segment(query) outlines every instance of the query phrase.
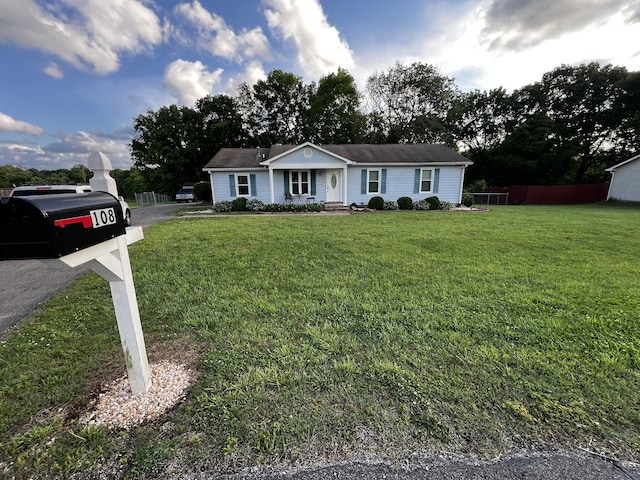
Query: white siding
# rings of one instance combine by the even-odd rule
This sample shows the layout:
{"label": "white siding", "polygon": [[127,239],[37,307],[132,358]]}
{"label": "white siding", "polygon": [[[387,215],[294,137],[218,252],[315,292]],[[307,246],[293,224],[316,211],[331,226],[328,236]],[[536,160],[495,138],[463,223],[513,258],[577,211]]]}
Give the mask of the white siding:
{"label": "white siding", "polygon": [[615,169],[612,181],[610,187],[609,197],[614,200],[618,200],[640,202],[640,159],[633,161]]}
{"label": "white siding", "polygon": [[[374,194],[361,194],[361,171],[368,168],[387,169],[386,178],[385,193],[378,194],[386,200],[396,200],[402,196],[409,196],[415,201],[436,195],[441,201],[459,203],[461,199],[461,186],[464,167],[458,166],[444,166],[428,168],[439,168],[438,191],[429,193],[414,193],[414,180],[416,167],[410,166],[397,167],[389,166],[372,167],[356,166],[350,166],[347,170],[347,203],[367,204]],[[303,169],[316,170],[316,189],[315,202],[324,202],[326,197],[326,171],[318,166],[324,165],[328,168],[344,168],[344,162],[319,162],[321,154],[329,160],[332,158],[320,152],[314,151],[313,162],[305,158],[301,151],[299,156],[307,161],[306,168],[301,159],[290,161],[288,156],[276,162],[278,169],[273,171],[274,199],[276,203],[285,203],[284,170],[279,169],[286,165],[292,170]],[[231,195],[229,180],[229,175],[256,175],[256,195],[246,197],[258,199],[267,204],[271,203],[271,197],[268,171],[264,169],[251,172],[243,172],[223,171],[211,173],[215,201],[234,200],[236,196]]]}
{"label": "white siding", "polygon": [[234,172],[224,171],[211,173],[213,180],[213,186],[215,201],[232,200],[238,197],[231,195],[231,190],[230,186],[229,175],[256,175],[256,196],[244,196],[248,199],[258,199],[266,203],[271,203],[270,197],[269,176],[267,170],[261,170],[252,172]]}
{"label": "white siding", "polygon": [[[432,196],[436,196],[442,201],[457,203],[461,202],[461,186],[464,167],[458,166],[450,166],[428,167],[429,168],[440,168],[438,187],[438,191],[429,193],[414,193],[414,179],[416,167],[370,167],[356,166],[348,168],[348,179],[349,203],[367,204],[371,197],[378,195],[389,201],[396,200],[400,197],[409,196],[414,202]],[[361,170],[366,169],[378,169],[387,168],[385,193],[377,194],[361,194]]]}

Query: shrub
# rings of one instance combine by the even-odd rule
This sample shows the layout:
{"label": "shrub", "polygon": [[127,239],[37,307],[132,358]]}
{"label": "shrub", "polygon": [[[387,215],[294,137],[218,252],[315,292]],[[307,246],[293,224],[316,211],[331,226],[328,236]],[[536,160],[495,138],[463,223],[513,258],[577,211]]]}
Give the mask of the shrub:
{"label": "shrub", "polygon": [[416,210],[429,210],[430,208],[430,204],[427,200],[423,199],[422,200],[416,201],[413,205],[413,209]]}
{"label": "shrub", "polygon": [[313,212],[317,212],[324,211],[326,206],[322,203],[312,203],[306,205],[306,211]]}
{"label": "shrub", "polygon": [[212,201],[211,184],[208,182],[200,182],[194,185],[194,194],[195,198],[199,201],[210,202]]}
{"label": "shrub", "polygon": [[485,192],[485,191],[487,187],[487,183],[484,179],[480,179],[466,186],[464,190],[465,192],[474,193],[480,193]]}
{"label": "shrub", "polygon": [[441,202],[440,207],[443,210],[451,210],[455,208],[456,206],[457,205],[451,202],[443,201],[445,202]]}
{"label": "shrub", "polygon": [[238,197],[232,201],[232,211],[245,211],[246,209],[247,199],[244,197]]}
{"label": "shrub", "polygon": [[405,196],[398,198],[397,202],[399,209],[404,210],[411,210],[413,207],[413,201],[410,197],[406,196]]}
{"label": "shrub", "polygon": [[395,201],[385,201],[383,205],[383,209],[386,210],[398,210],[399,208],[399,206],[397,202]]}
{"label": "shrub", "polygon": [[473,196],[471,193],[464,193],[462,197],[462,204],[467,207],[471,207],[473,204],[474,197]]}
{"label": "shrub", "polygon": [[374,196],[369,200],[368,204],[368,208],[378,210],[382,210],[384,206],[384,200],[382,197],[378,196]]}
{"label": "shrub", "polygon": [[439,210],[441,206],[440,199],[436,196],[432,196],[425,199],[429,204],[430,206],[429,210]]}
{"label": "shrub", "polygon": [[257,211],[262,212],[266,210],[266,205],[261,200],[257,199],[252,199],[247,201],[245,206],[246,210],[253,211]]}
{"label": "shrub", "polygon": [[233,205],[231,201],[218,201],[213,204],[213,210],[218,213],[223,212],[231,212],[232,210]]}

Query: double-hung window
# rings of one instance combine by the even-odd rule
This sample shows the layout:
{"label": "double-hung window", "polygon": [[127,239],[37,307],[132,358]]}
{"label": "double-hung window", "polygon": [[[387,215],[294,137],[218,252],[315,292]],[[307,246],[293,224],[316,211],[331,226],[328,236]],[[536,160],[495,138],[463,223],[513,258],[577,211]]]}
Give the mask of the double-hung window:
{"label": "double-hung window", "polygon": [[309,171],[292,171],[290,177],[290,190],[293,195],[308,195],[310,191],[310,178]]}
{"label": "double-hung window", "polygon": [[431,193],[433,186],[433,169],[422,169],[420,177],[420,188],[419,193]]}
{"label": "double-hung window", "polygon": [[236,175],[236,190],[238,196],[250,196],[250,190],[249,175]]}
{"label": "double-hung window", "polygon": [[249,174],[240,173],[236,174],[230,174],[229,179],[230,197],[234,198],[237,197],[253,197],[257,196],[256,179],[256,174],[251,173]]}
{"label": "double-hung window", "polygon": [[380,193],[380,181],[381,177],[380,170],[368,170],[367,181],[367,194],[375,194]]}

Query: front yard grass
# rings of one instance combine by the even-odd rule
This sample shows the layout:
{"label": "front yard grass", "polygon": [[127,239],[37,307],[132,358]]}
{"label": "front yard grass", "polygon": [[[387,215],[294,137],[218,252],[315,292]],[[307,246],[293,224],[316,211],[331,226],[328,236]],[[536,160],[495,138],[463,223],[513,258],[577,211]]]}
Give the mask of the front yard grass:
{"label": "front yard grass", "polygon": [[93,273],[84,276],[2,340],[0,347],[0,470],[18,477],[104,471],[130,477],[207,469],[226,472],[261,463],[300,463],[367,455],[399,460],[417,451],[448,452],[494,457],[529,448],[584,448],[630,460],[640,460],[640,260],[640,207],[597,203],[593,205],[496,207],[491,212],[391,212],[342,216],[250,216],[180,219],[147,228],[144,239],[130,248],[139,305],[150,361],[169,358],[190,363],[201,375],[185,402],[161,421],[125,433],[78,425],[77,419],[103,385],[123,373],[124,367],[108,284]]}

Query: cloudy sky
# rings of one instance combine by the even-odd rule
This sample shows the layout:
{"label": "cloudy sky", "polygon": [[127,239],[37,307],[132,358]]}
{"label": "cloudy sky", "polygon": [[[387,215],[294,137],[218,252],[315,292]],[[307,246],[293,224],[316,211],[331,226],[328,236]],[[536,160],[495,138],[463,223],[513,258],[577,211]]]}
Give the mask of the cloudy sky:
{"label": "cloudy sky", "polygon": [[66,168],[87,162],[89,153],[98,149],[108,155],[116,169],[132,166],[128,144],[133,135],[133,119],[141,113],[174,103],[191,106],[196,99],[209,94],[234,94],[240,82],[253,83],[275,68],[300,75],[307,84],[342,66],[355,77],[362,91],[368,75],[389,69],[396,61],[407,64],[416,61],[432,64],[464,90],[504,87],[509,90],[540,80],[542,74],[560,65],[597,61],[626,67],[632,72],[640,69],[640,0],[198,0],[191,1],[145,0],[0,0],[0,163],[40,169]]}

